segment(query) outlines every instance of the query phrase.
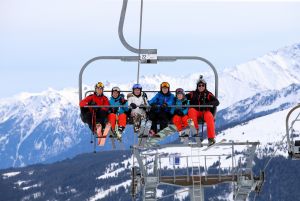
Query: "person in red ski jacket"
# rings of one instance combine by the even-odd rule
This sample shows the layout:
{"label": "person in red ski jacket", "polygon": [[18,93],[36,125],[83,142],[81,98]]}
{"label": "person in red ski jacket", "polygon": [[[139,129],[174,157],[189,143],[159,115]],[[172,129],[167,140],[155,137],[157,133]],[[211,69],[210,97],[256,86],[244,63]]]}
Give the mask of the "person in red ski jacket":
{"label": "person in red ski jacket", "polygon": [[207,90],[207,83],[206,83],[201,74],[200,78],[197,83],[197,87],[195,91],[193,91],[186,95],[187,99],[190,100],[190,105],[211,105],[214,107],[212,108],[208,108],[210,107],[204,108],[196,107],[188,109],[188,116],[193,120],[195,127],[197,130],[197,136],[198,134],[199,127],[198,124],[198,119],[202,119],[206,122],[207,126],[207,132],[208,140],[210,145],[215,143],[215,130],[214,117],[213,115],[215,107],[219,105],[219,101],[218,100],[211,92]]}
{"label": "person in red ski jacket", "polygon": [[105,129],[105,125],[108,113],[108,107],[95,108],[91,108],[85,107],[83,106],[93,106],[91,105],[98,106],[109,106],[109,101],[107,97],[103,94],[104,86],[102,82],[98,82],[95,86],[95,92],[87,97],[80,101],[81,117],[81,118],[83,122],[88,124],[90,129],[94,132],[95,132],[95,126],[101,124],[103,130],[104,127]]}

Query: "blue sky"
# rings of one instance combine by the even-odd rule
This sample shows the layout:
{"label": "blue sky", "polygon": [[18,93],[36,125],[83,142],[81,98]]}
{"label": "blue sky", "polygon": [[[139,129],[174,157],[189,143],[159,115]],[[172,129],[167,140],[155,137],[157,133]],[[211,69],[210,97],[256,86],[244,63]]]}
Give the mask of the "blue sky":
{"label": "blue sky", "polygon": [[[124,48],[119,41],[117,31],[122,0],[63,0],[26,0],[0,0],[0,97],[8,97],[20,92],[39,92],[50,87],[57,89],[68,87],[77,87],[79,70],[86,61],[93,57],[103,55],[133,55]],[[144,0],[144,14],[142,44],[142,48],[157,48],[159,56],[172,55],[202,56],[210,60],[219,70],[242,63],[277,49],[300,41],[300,2],[268,1],[261,2],[227,1],[198,1]],[[124,82],[134,80],[136,76],[136,63],[125,64],[120,62],[94,63],[87,71],[84,77],[85,83],[89,84],[103,80]],[[125,36],[129,43],[138,47],[139,1],[135,0],[129,0],[128,9],[125,24]],[[168,63],[163,68],[159,65],[142,66],[142,74],[170,73],[175,76],[191,73],[198,70],[194,63]]]}

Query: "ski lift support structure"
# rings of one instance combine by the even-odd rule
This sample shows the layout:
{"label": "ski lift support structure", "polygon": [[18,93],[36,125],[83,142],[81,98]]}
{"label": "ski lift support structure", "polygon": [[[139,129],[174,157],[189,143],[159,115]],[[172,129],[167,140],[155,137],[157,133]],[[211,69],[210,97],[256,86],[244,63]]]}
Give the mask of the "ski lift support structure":
{"label": "ski lift support structure", "polygon": [[300,109],[300,102],[299,104],[291,109],[288,113],[286,119],[286,135],[288,147],[288,153],[290,158],[294,160],[300,160],[300,140],[296,140],[294,139],[295,131],[296,131],[294,128],[295,123],[300,121],[300,111],[298,111],[298,113],[294,120],[290,122],[291,114],[292,114],[298,109]]}

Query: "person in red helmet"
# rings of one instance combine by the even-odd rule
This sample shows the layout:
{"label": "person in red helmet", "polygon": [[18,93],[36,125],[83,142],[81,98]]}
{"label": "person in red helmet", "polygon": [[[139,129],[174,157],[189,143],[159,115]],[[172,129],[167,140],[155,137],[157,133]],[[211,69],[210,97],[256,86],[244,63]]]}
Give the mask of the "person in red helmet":
{"label": "person in red helmet", "polygon": [[102,82],[98,82],[95,86],[95,92],[91,95],[88,96],[82,100],[79,103],[81,111],[81,118],[83,122],[88,124],[90,129],[94,132],[95,132],[95,125],[98,129],[101,125],[102,131],[105,126],[108,113],[108,107],[94,108],[87,108],[83,106],[87,106],[89,105],[102,106],[109,106],[109,101],[107,97],[103,94],[104,86]]}
{"label": "person in red helmet", "polygon": [[[209,144],[211,145],[215,143],[215,129],[214,118],[212,110],[211,109],[213,108],[208,108],[193,107],[195,108],[190,108],[188,111],[188,115],[193,121],[198,135],[198,119],[203,118],[207,125],[207,133]],[[195,91],[193,91],[186,95],[187,99],[190,100],[190,105],[211,105],[215,107],[219,105],[219,101],[218,100],[211,92],[207,90],[207,83],[206,83],[201,74],[200,78],[197,83],[197,87]]]}

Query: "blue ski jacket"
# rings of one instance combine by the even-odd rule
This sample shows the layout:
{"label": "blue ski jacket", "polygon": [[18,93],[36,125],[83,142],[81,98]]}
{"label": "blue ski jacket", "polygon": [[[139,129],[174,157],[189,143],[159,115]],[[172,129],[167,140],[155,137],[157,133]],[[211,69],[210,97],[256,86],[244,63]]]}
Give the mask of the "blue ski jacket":
{"label": "blue ski jacket", "polygon": [[[189,100],[188,100],[185,98],[181,100],[180,100],[175,97],[174,99],[174,103],[172,104],[180,106],[183,105],[190,105]],[[171,109],[170,113],[173,114],[176,112],[174,111],[182,111],[183,114],[186,115],[188,114],[188,109],[190,108],[186,107],[177,107],[179,108],[174,107],[172,108]]]}
{"label": "blue ski jacket", "polygon": [[118,106],[122,105],[123,106],[127,106],[125,107],[117,107],[111,108],[109,109],[109,113],[121,114],[126,112],[127,110],[128,112],[128,106],[127,99],[126,101],[123,94],[121,94],[116,98],[115,99],[112,95],[109,101],[110,105],[113,106]]}
{"label": "blue ski jacket", "polygon": [[158,112],[162,110],[169,112],[170,112],[170,108],[167,107],[163,109],[161,107],[163,104],[172,105],[174,101],[175,96],[171,93],[169,92],[166,94],[161,93],[163,92],[158,92],[149,102],[148,100],[150,106],[151,105],[156,105],[159,107],[155,110]]}

